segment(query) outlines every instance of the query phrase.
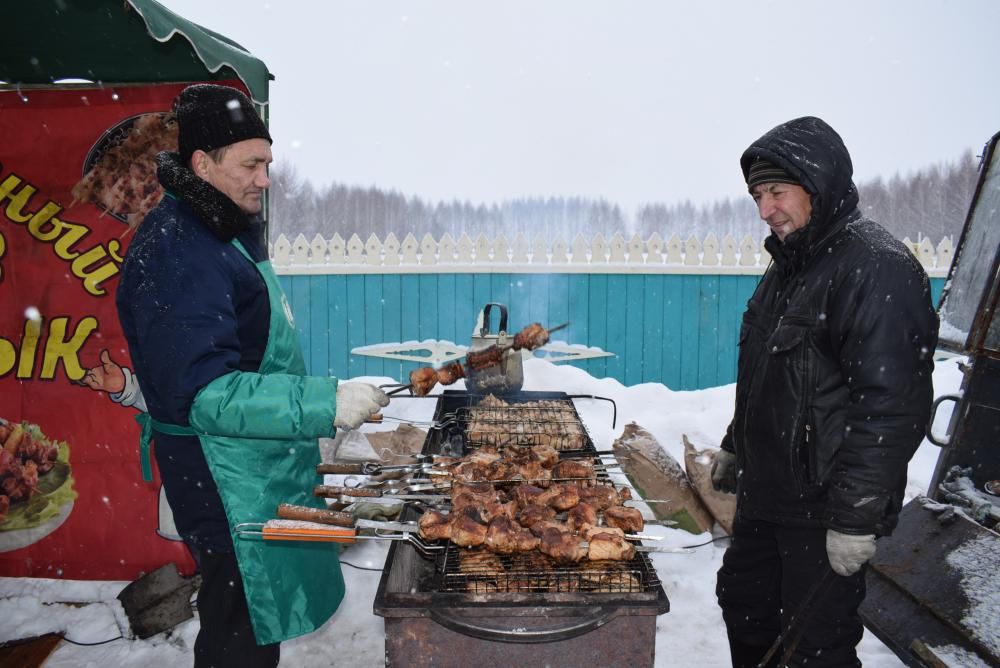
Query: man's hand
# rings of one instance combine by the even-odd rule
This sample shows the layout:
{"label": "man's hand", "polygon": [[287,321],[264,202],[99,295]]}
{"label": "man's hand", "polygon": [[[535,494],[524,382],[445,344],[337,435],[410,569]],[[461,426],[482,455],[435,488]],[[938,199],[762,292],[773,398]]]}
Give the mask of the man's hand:
{"label": "man's hand", "polygon": [[336,394],[336,414],[334,422],[334,426],[339,429],[349,430],[358,428],[370,415],[389,403],[389,399],[383,391],[373,385],[355,382],[339,383]]}
{"label": "man's hand", "polygon": [[832,568],[837,574],[847,577],[854,574],[873,556],[876,550],[875,534],[861,535],[851,535],[828,529],[826,539],[826,547],[829,561]]}
{"label": "man's hand", "polygon": [[719,449],[715,454],[711,468],[711,476],[713,488],[717,491],[728,493],[736,493],[736,487],[737,469],[736,456],[732,453],[723,449]]}

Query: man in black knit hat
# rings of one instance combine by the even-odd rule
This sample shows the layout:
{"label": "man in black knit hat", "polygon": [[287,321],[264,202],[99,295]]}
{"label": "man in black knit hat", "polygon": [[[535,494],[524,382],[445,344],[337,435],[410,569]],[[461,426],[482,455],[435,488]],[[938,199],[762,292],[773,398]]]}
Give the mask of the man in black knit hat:
{"label": "man in black knit hat", "polygon": [[717,595],[727,627],[734,666],[860,666],[854,649],[864,630],[856,612],[865,594],[865,564],[875,552],[877,536],[890,534],[896,523],[905,488],[907,463],[922,440],[933,396],[931,373],[938,325],[925,272],[907,248],[859,211],[850,156],[839,135],[821,119],[805,116],[777,126],[751,145],[740,158],[743,173],[760,215],[772,232],[764,244],[773,259],[750,301],[741,326],[735,413],[712,469],[715,488],[738,494],[732,540],[718,574]]}
{"label": "man in black knit hat", "polygon": [[268,261],[260,213],[271,160],[271,136],[252,103],[240,90],[200,83],[183,89],[174,104],[179,130],[179,154],[163,153],[157,157],[158,176],[166,195],[140,225],[127,252],[115,301],[148,412],[142,416],[144,472],[150,438],[155,440],[155,457],[177,528],[198,563],[202,578],[198,599],[200,630],[195,646],[195,666],[252,668],[278,665],[280,640],[312,631],[328,619],[345,595],[335,545],[273,544],[233,537],[237,524],[271,519],[280,503],[314,505],[315,466],[320,462],[317,438],[334,436],[335,428],[354,429],[389,399],[374,386],[307,374],[290,309]]}

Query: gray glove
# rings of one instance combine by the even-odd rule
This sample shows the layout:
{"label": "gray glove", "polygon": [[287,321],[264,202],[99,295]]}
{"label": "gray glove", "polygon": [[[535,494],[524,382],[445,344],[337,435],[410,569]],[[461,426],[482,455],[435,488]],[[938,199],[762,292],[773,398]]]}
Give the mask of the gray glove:
{"label": "gray glove", "polygon": [[353,516],[359,518],[381,521],[391,521],[397,519],[403,506],[402,503],[385,504],[373,503],[355,503],[350,510]]}
{"label": "gray glove", "polygon": [[737,467],[736,456],[732,453],[723,449],[719,449],[715,454],[711,468],[711,476],[713,488],[717,491],[728,493],[735,493],[736,489]]}
{"label": "gray glove", "polygon": [[334,426],[339,429],[349,430],[358,428],[370,415],[389,403],[389,399],[383,391],[373,385],[355,382],[338,383],[336,395],[336,413],[334,421]]}
{"label": "gray glove", "polygon": [[832,569],[838,574],[846,577],[854,574],[876,553],[875,534],[861,535],[851,535],[828,529],[826,537],[826,546],[828,558]]}

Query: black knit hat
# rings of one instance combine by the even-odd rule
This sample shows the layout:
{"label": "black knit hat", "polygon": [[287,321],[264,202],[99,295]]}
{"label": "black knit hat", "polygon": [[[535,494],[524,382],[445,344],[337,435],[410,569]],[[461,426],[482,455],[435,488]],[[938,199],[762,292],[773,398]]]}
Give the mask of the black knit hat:
{"label": "black knit hat", "polygon": [[174,110],[178,123],[178,146],[182,164],[187,166],[194,151],[199,149],[207,152],[245,140],[259,138],[272,142],[266,126],[247,96],[235,88],[210,84],[197,84],[186,87],[174,100]]}
{"label": "black knit hat", "polygon": [[801,185],[799,181],[791,176],[783,169],[772,163],[762,159],[758,159],[751,164],[748,171],[747,180],[747,184],[748,190],[752,191],[755,186],[764,183],[786,183],[790,184]]}

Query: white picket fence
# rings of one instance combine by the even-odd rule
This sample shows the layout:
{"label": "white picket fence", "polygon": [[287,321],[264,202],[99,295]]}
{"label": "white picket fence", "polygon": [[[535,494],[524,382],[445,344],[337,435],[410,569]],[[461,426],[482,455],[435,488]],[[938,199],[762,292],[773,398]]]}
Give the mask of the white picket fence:
{"label": "white picket fence", "polygon": [[[417,273],[624,273],[761,274],[771,259],[761,242],[746,234],[739,242],[729,234],[720,240],[712,233],[702,240],[692,236],[683,241],[677,234],[666,240],[656,233],[645,240],[636,234],[628,240],[619,232],[607,239],[599,234],[590,239],[578,234],[570,244],[561,236],[549,239],[539,235],[530,241],[520,233],[511,242],[503,234],[491,239],[481,234],[474,240],[464,233],[457,241],[448,233],[437,239],[426,233],[419,241],[411,232],[401,242],[391,232],[383,241],[373,234],[364,242],[356,234],[346,241],[338,235],[326,240],[318,234],[310,241],[300,234],[292,242],[281,234],[270,246],[271,261],[279,274]],[[945,237],[935,246],[928,237],[921,236],[918,242],[903,239],[931,277],[946,277],[954,249],[951,237]]]}

